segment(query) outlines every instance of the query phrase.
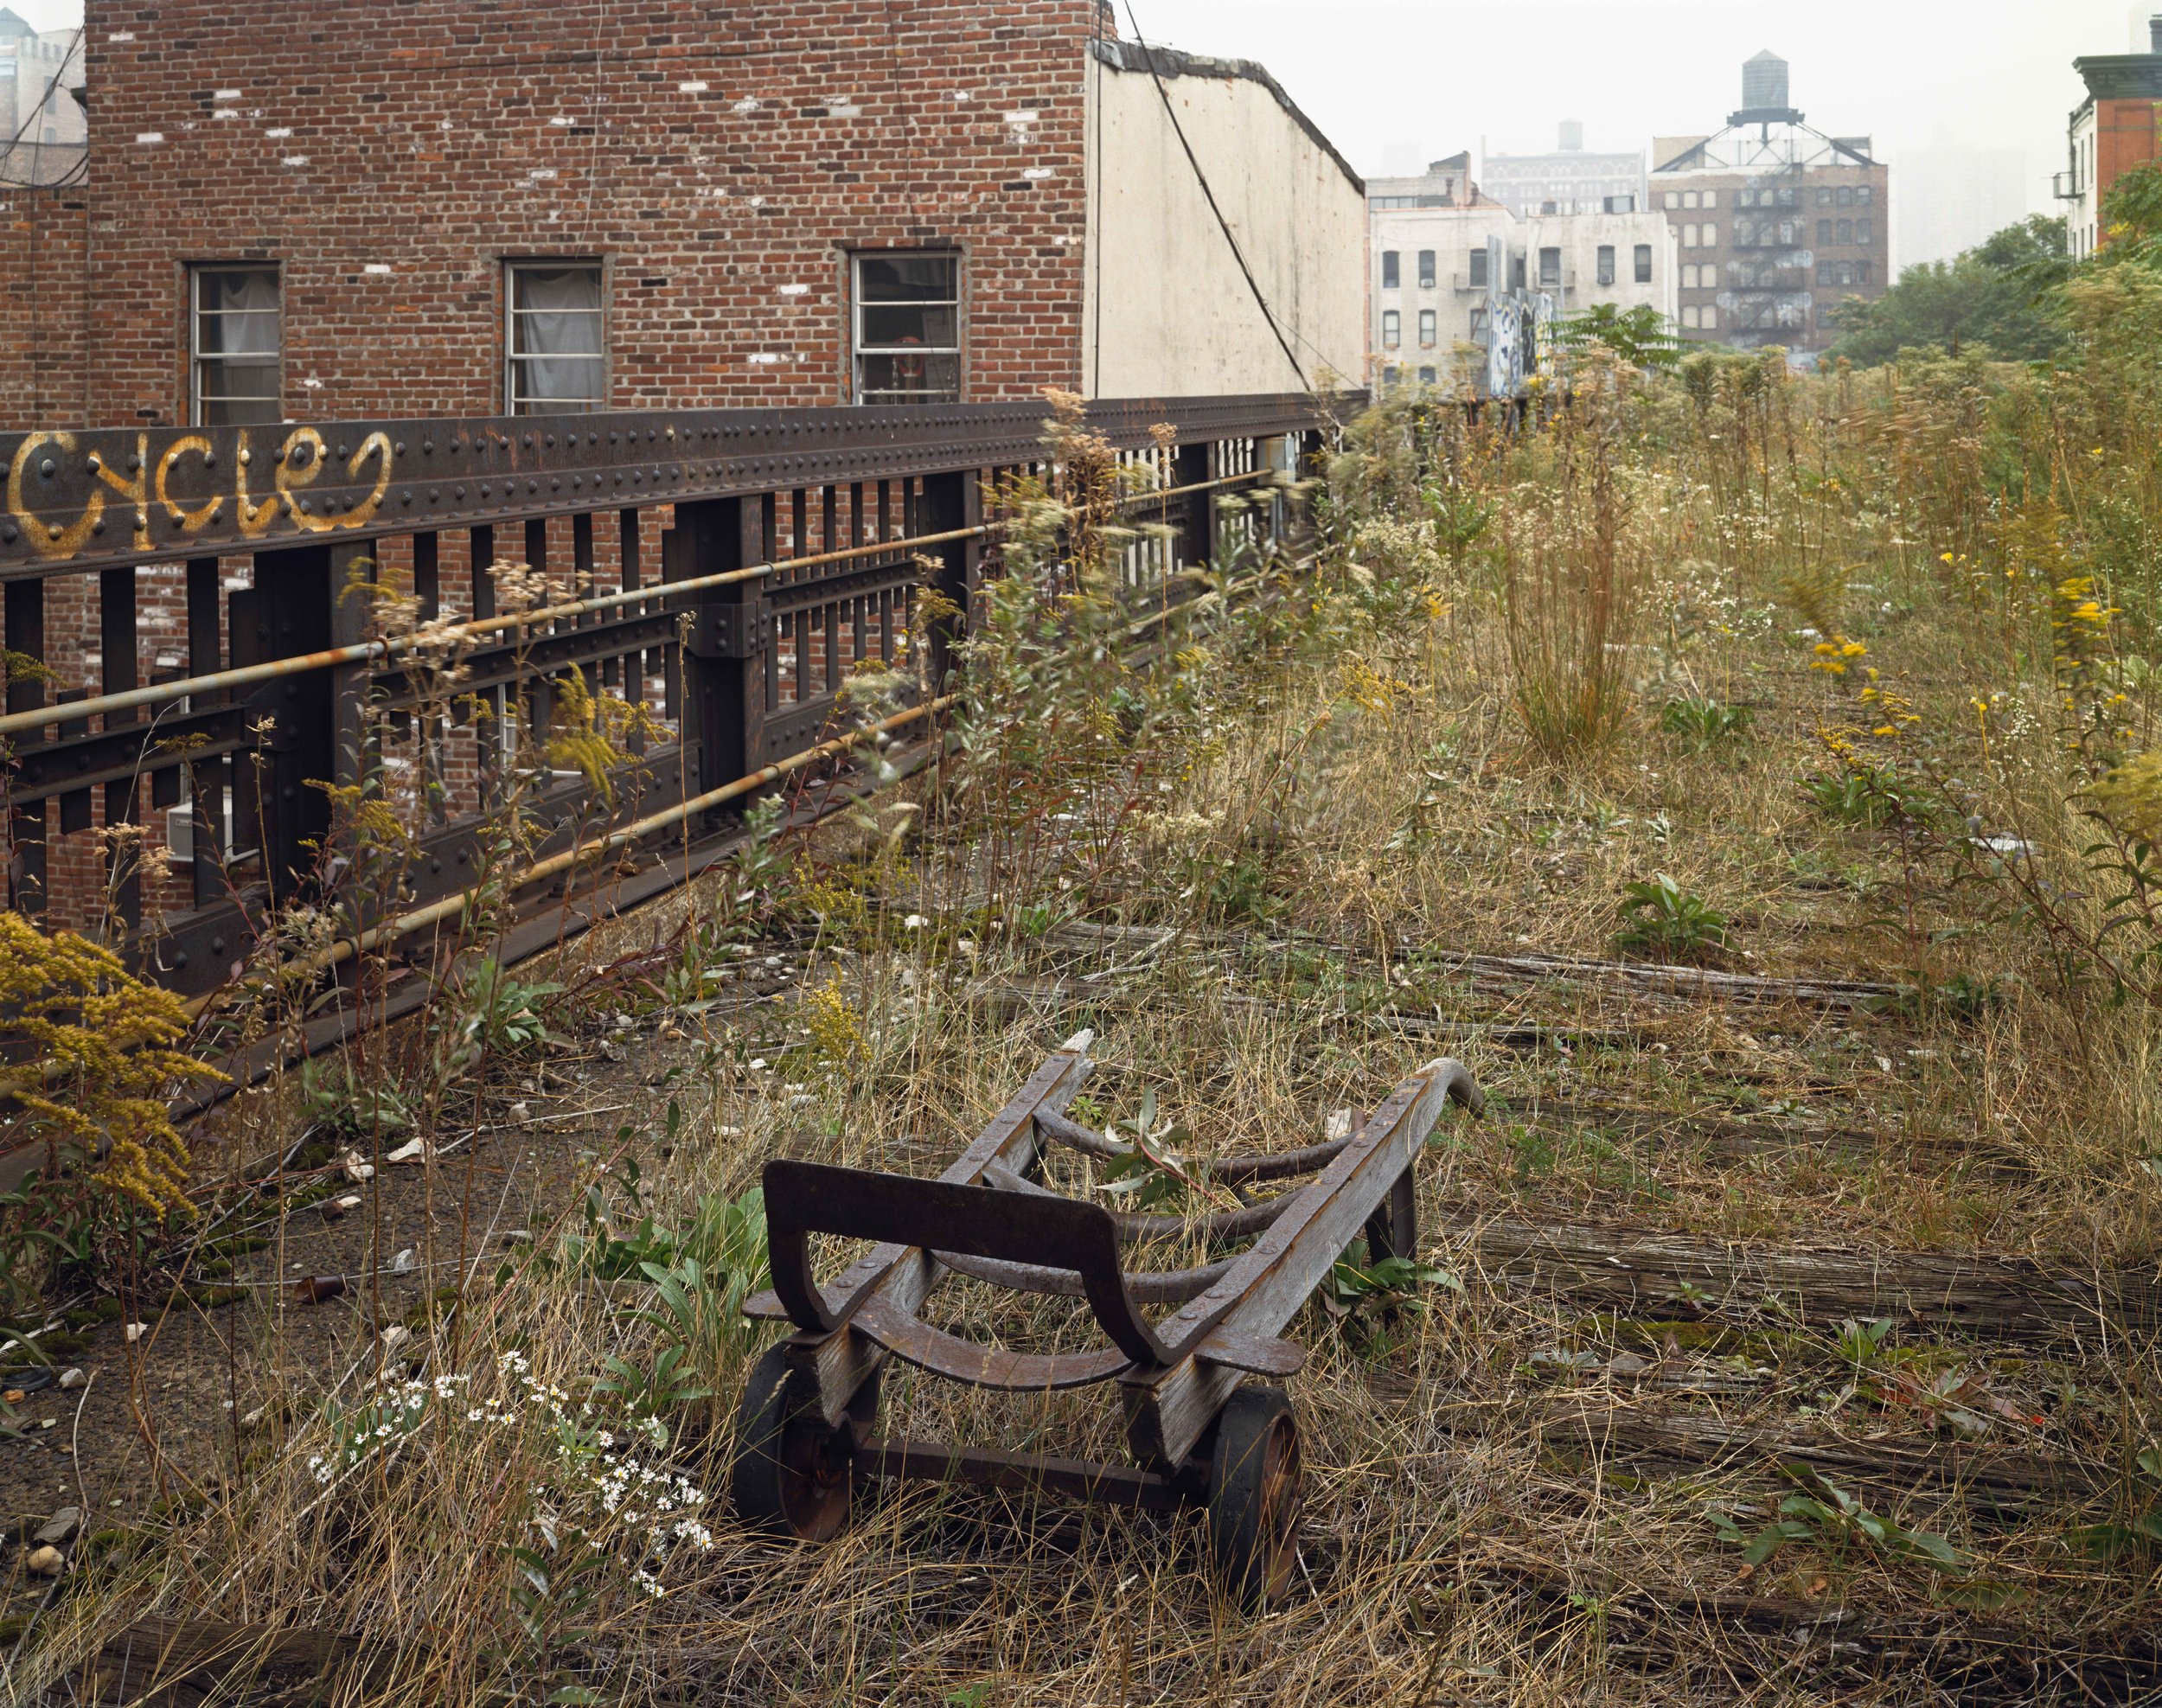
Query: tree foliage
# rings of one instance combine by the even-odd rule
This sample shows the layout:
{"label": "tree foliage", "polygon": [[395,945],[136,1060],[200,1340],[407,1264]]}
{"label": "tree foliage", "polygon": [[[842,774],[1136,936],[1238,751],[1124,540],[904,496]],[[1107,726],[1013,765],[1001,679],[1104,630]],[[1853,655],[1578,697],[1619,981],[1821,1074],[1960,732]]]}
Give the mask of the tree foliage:
{"label": "tree foliage", "polygon": [[1596,304],[1563,322],[1558,336],[1564,349],[1573,355],[1583,353],[1594,343],[1601,344],[1633,366],[1649,370],[1672,369],[1679,360],[1683,346],[1671,323],[1653,306],[1643,304],[1625,311],[1610,303]]}
{"label": "tree foliage", "polygon": [[1907,268],[1883,297],[1871,302],[1852,297],[1832,311],[1843,336],[1828,354],[1866,367],[1893,360],[1903,349],[1937,346],[1956,355],[1978,345],[2001,360],[2046,359],[2059,348],[2063,335],[2050,310],[2049,294],[2069,273],[2064,222],[2037,215],[1999,233],[1950,262],[1937,261]]}
{"label": "tree foliage", "polygon": [[2106,193],[2102,206],[2102,227],[2114,241],[2127,238],[2150,240],[2162,234],[2162,162],[2148,162],[2132,167],[2119,176]]}

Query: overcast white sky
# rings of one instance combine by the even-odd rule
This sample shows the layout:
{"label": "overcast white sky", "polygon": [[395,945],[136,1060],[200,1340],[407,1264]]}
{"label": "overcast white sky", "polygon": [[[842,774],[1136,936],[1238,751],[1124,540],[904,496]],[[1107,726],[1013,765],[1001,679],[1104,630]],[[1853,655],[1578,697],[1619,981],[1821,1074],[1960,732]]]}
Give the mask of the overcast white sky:
{"label": "overcast white sky", "polygon": [[[2069,63],[2076,55],[2145,49],[2146,17],[2162,6],[2114,0],[1130,0],[1145,36],[1198,53],[1261,60],[1362,173],[1406,173],[1461,148],[1526,152],[1551,147],[1559,119],[1582,118],[1589,148],[1639,149],[1653,135],[1711,131],[1739,104],[1740,63],[1767,47],[1791,61],[1794,102],[1820,131],[1873,136],[1884,158],[1937,137],[2025,150],[2031,207],[2048,209],[2048,175],[2062,163],[2065,117],[2083,93]],[[42,29],[80,22],[80,0],[0,0]],[[1126,31],[1128,0],[1116,0]]]}
{"label": "overcast white sky", "polygon": [[[2047,176],[2063,163],[2066,115],[2084,96],[2070,61],[2081,55],[2146,50],[2146,19],[2162,7],[2112,0],[1130,0],[1143,35],[1194,52],[1260,60],[1364,174],[1409,173],[1462,148],[1527,153],[1552,148],[1559,119],[1582,118],[1588,148],[1640,149],[1653,136],[1713,131],[1740,103],[1740,64],[1766,48],[1791,61],[1793,103],[1827,134],[1873,136],[1882,158],[1936,137],[2026,151],[2031,208],[2050,210]],[[1123,33],[1130,33],[1126,0],[1117,0]]]}

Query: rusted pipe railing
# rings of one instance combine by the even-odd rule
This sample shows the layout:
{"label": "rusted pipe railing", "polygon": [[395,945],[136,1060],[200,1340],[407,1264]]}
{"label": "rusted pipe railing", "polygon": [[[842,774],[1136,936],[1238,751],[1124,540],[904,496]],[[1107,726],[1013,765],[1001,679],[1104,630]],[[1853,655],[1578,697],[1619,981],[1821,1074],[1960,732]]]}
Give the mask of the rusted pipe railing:
{"label": "rusted pipe railing", "polygon": [[[599,859],[824,758],[841,753],[863,739],[889,732],[953,706],[959,695],[948,694],[818,744],[770,764],[755,772],[612,831],[594,843],[574,848],[533,864],[508,882],[513,892],[562,876],[588,860]],[[310,979],[386,943],[395,941],[456,916],[468,905],[470,892],[463,892],[340,940],[312,956],[278,969],[280,975]],[[189,1004],[190,1014],[199,1014],[217,998],[216,991]]]}
{"label": "rusted pipe railing", "polygon": [[[810,568],[980,538],[1000,530],[1003,523],[989,523],[782,560],[706,576],[667,582],[420,631],[342,646],[90,698],[0,715],[0,736],[267,681],[329,667],[383,661],[419,649],[634,605],[640,605],[771,576],[785,570]],[[1272,478],[1275,471],[1262,470],[1180,487],[1131,495],[1119,501],[1122,509],[1178,497]]]}

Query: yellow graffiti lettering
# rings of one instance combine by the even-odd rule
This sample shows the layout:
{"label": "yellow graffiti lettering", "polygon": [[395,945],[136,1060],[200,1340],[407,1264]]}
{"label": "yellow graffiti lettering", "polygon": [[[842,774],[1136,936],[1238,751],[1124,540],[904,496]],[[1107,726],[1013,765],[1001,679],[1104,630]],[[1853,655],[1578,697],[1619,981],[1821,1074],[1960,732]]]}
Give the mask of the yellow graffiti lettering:
{"label": "yellow graffiti lettering", "polygon": [[367,496],[359,502],[340,525],[349,529],[361,528],[372,519],[386,495],[391,480],[393,448],[388,434],[380,432],[370,434],[354,454],[348,465],[349,477],[357,479],[362,465],[372,454],[379,459],[375,484]]}
{"label": "yellow graffiti lettering", "polygon": [[148,433],[138,433],[133,474],[125,477],[118,474],[99,457],[93,458],[93,466],[100,480],[133,504],[135,510],[135,530],[138,547],[149,545],[149,510]]}
{"label": "yellow graffiti lettering", "polygon": [[258,505],[251,501],[247,488],[247,472],[252,456],[248,430],[243,428],[239,434],[235,457],[235,493],[238,508],[237,522],[243,537],[259,537],[265,534],[275,519],[278,507],[274,501]]}
{"label": "yellow graffiti lettering", "polygon": [[[300,427],[289,435],[280,451],[274,479],[276,489],[291,521],[305,532],[329,531],[338,526],[332,518],[310,513],[293,494],[314,483],[320,476],[325,463],[325,450],[320,432],[311,427]],[[299,474],[294,474],[291,454],[294,447],[305,444],[311,452]]]}
{"label": "yellow graffiti lettering", "polygon": [[221,501],[215,498],[195,509],[189,510],[169,496],[168,482],[171,470],[182,457],[192,451],[208,458],[213,448],[210,440],[199,435],[189,435],[175,441],[158,459],[154,486],[156,498],[176,525],[190,533],[205,527],[214,516]]}
{"label": "yellow graffiti lettering", "polygon": [[43,557],[59,560],[72,557],[81,549],[101,518],[106,502],[104,493],[93,488],[81,516],[65,528],[44,521],[28,507],[23,492],[23,477],[34,454],[48,444],[64,452],[73,453],[76,444],[75,435],[67,432],[30,433],[22,442],[10,465],[7,489],[8,509],[22,528],[34,549]]}

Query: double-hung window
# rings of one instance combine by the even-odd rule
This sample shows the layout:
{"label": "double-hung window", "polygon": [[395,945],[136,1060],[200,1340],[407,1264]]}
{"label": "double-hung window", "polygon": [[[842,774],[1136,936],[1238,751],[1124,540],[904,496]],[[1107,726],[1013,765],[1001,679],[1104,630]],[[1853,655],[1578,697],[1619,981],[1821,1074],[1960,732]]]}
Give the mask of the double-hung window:
{"label": "double-hung window", "polygon": [[1385,311],[1382,317],[1382,342],[1385,349],[1396,349],[1401,346],[1401,316],[1399,310],[1391,310]]}
{"label": "double-hung window", "polygon": [[1433,290],[1436,283],[1436,253],[1431,249],[1417,251],[1417,275],[1419,289]]}
{"label": "double-hung window", "polygon": [[1487,289],[1489,279],[1489,249],[1484,246],[1469,250],[1468,254],[1468,284],[1470,289],[1483,290]]}
{"label": "double-hung window", "polygon": [[1420,310],[1418,316],[1418,334],[1420,347],[1431,349],[1437,343],[1437,312],[1433,310]]}
{"label": "double-hung window", "polygon": [[1596,257],[1597,283],[1602,286],[1611,286],[1616,282],[1616,252],[1614,245],[1602,245],[1597,247]]}
{"label": "double-hung window", "polygon": [[1400,289],[1400,253],[1394,251],[1384,251],[1382,256],[1382,289]]}
{"label": "double-hung window", "polygon": [[605,407],[605,337],[603,267],[598,261],[512,262],[506,270],[505,401],[510,414],[550,414],[592,411]]}
{"label": "double-hung window", "polygon": [[1634,246],[1634,280],[1640,285],[1652,283],[1653,277],[1653,253],[1652,246],[1647,243]]}
{"label": "double-hung window", "polygon": [[280,372],[282,335],[279,273],[275,266],[202,265],[191,270],[191,363],[195,424],[209,426],[277,422],[283,419]]}
{"label": "double-hung window", "polygon": [[916,404],[959,402],[962,395],[961,256],[952,251],[883,251],[860,253],[854,258],[854,395],[858,404]]}
{"label": "double-hung window", "polygon": [[1560,286],[1562,272],[1560,248],[1549,246],[1539,249],[1538,264],[1538,278],[1541,289],[1552,289]]}

